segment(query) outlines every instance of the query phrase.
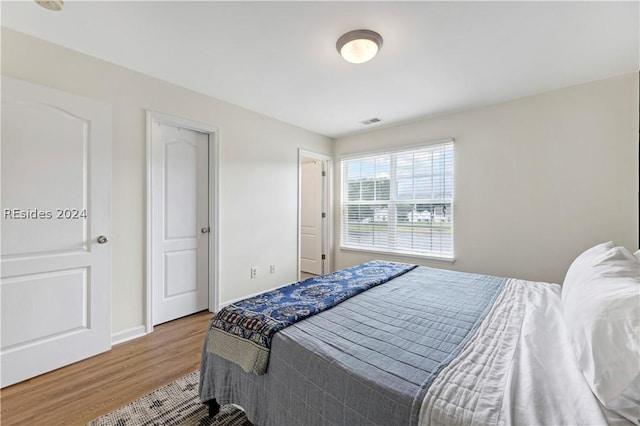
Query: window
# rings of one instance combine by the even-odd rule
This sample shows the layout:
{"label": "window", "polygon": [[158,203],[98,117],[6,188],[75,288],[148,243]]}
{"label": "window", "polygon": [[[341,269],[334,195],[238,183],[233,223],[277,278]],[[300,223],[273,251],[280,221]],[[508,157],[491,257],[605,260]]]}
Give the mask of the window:
{"label": "window", "polygon": [[342,159],[341,248],[368,250],[449,259],[454,257],[453,238],[453,160],[454,156],[453,141],[438,144],[382,153],[368,154]]}

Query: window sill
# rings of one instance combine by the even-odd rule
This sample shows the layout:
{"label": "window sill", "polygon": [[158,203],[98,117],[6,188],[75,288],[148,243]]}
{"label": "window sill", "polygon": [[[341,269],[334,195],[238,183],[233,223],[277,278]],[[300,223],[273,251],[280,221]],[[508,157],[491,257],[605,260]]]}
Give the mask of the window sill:
{"label": "window sill", "polygon": [[340,251],[359,252],[363,253],[382,254],[388,256],[402,257],[411,258],[415,258],[452,264],[456,261],[455,257],[442,256],[434,255],[423,255],[408,253],[388,251],[362,248],[349,246],[340,246]]}

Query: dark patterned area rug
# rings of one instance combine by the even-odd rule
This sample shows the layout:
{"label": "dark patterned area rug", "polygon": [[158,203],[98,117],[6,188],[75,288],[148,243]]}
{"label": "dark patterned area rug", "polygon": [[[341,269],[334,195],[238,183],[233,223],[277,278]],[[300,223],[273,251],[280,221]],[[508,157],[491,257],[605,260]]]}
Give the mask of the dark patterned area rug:
{"label": "dark patterned area rug", "polygon": [[172,426],[176,425],[187,426],[253,426],[247,419],[243,411],[236,406],[230,404],[222,406],[218,415],[212,419],[208,419],[208,408],[200,403],[198,395],[199,372],[196,371],[145,396],[107,415],[101,416],[86,426]]}

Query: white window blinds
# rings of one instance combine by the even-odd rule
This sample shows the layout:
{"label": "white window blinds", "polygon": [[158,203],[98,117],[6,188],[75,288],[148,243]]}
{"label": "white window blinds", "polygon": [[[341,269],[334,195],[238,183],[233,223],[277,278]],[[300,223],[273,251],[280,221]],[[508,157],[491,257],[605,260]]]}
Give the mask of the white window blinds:
{"label": "white window blinds", "polygon": [[358,156],[341,160],[342,180],[341,223],[341,247],[348,248],[452,259],[454,255],[453,238],[453,219],[454,153],[453,140],[449,142],[412,149]]}

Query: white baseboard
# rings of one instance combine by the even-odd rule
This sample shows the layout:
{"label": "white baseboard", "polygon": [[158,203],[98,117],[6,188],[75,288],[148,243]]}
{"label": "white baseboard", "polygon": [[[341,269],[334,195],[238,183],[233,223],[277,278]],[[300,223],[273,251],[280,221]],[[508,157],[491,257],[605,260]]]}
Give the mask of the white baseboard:
{"label": "white baseboard", "polygon": [[111,341],[112,345],[116,345],[137,338],[141,337],[147,334],[145,326],[140,326],[134,327],[123,331],[112,334]]}

